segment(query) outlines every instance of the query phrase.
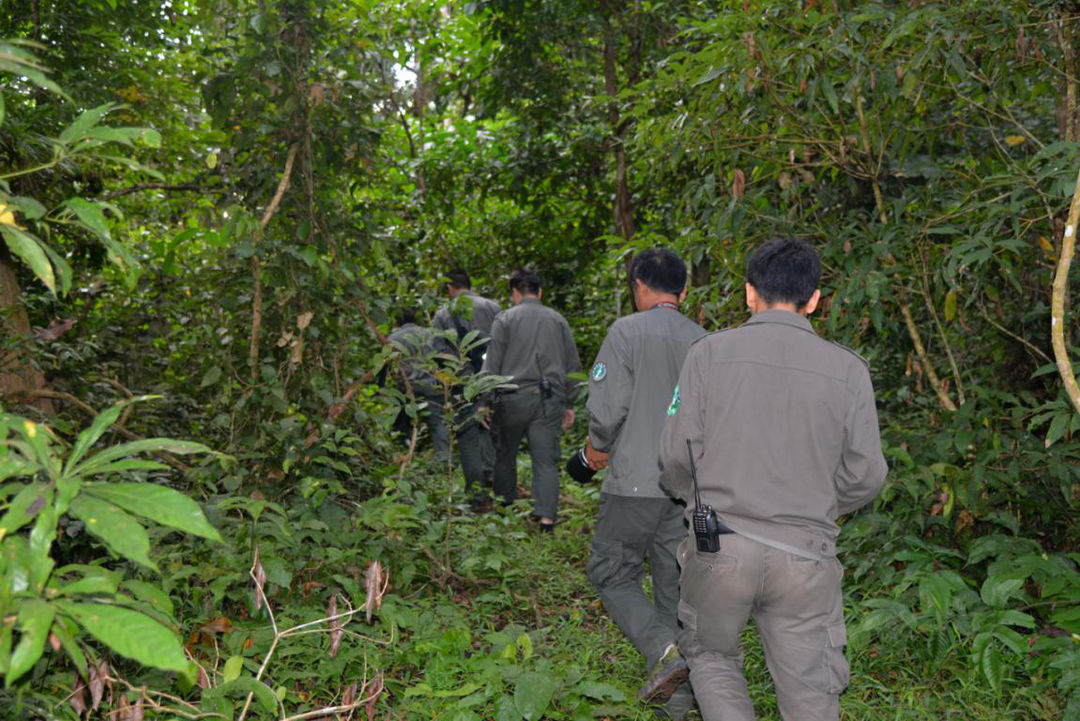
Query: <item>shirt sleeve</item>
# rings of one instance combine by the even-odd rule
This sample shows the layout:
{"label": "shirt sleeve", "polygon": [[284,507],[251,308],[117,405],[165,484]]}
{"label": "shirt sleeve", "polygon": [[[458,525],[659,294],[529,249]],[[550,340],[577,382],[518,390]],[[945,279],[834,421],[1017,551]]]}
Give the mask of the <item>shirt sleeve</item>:
{"label": "shirt sleeve", "polygon": [[565,371],[567,375],[567,389],[568,400],[571,405],[580,393],[580,382],[569,378],[570,374],[579,373],[582,369],[579,353],[570,328],[564,319],[562,326],[564,338],[563,345]]}
{"label": "shirt sleeve", "polygon": [[839,514],[850,513],[871,502],[880,492],[885,482],[888,469],[882,452],[879,427],[872,385],[868,370],[861,365],[857,370],[851,402],[845,419],[844,446],[840,462],[835,477]]}
{"label": "shirt sleeve", "polygon": [[687,441],[690,441],[695,462],[699,467],[703,455],[705,410],[708,402],[707,385],[704,370],[706,365],[705,346],[698,345],[691,347],[679,377],[679,381],[667,411],[667,418],[661,438],[659,460],[661,485],[675,497],[684,501],[689,505],[693,503],[693,489]]}
{"label": "shirt sleeve", "polygon": [[634,374],[625,337],[612,329],[603,342],[590,375],[588,409],[590,414],[589,433],[592,448],[609,454],[627,417],[633,394]]}

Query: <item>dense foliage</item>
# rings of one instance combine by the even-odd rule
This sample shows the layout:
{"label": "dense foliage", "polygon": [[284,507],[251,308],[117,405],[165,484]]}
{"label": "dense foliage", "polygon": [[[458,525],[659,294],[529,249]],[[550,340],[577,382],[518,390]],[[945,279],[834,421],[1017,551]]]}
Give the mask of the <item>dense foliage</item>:
{"label": "dense foliage", "polygon": [[[461,479],[392,432],[399,410],[417,430],[422,404],[394,381],[399,353],[384,344],[394,307],[410,304],[429,316],[440,303],[440,276],[453,265],[469,268],[480,291],[505,302],[505,275],[518,263],[539,266],[548,284],[544,298],[568,315],[585,359],[594,356],[608,323],[629,309],[622,269],[635,249],[668,244],[693,263],[688,310],[710,331],[742,320],[742,262],[749,247],[778,233],[806,237],[821,249],[827,266],[817,330],[870,359],[892,473],[881,500],[843,525],[854,684],[841,704],[850,718],[1080,719],[1080,424],[1052,360],[1050,289],[1080,160],[1080,5],[1070,0],[928,2],[612,0],[176,0],[163,4],[91,0],[8,0],[0,17],[0,655],[2,714],[25,716],[288,718],[336,705],[344,715],[505,719],[649,717],[632,699],[641,661],[605,618],[582,574],[596,489],[568,488],[565,532],[542,542],[528,532],[522,509],[475,518],[461,504]],[[762,717],[773,717],[761,655],[751,652],[747,668]],[[449,394],[460,358],[439,371]]]}

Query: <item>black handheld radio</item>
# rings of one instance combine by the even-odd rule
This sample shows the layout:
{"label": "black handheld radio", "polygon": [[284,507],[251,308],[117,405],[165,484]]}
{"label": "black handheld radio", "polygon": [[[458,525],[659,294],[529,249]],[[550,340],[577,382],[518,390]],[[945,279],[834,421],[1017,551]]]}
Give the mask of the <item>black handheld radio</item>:
{"label": "black handheld radio", "polygon": [[[692,519],[692,524],[698,552],[715,553],[720,551],[721,524],[715,512],[711,506],[702,504],[696,473],[696,468],[691,440],[686,440],[689,455],[691,475],[694,484],[695,502]],[[727,528],[723,530],[730,532]]]}

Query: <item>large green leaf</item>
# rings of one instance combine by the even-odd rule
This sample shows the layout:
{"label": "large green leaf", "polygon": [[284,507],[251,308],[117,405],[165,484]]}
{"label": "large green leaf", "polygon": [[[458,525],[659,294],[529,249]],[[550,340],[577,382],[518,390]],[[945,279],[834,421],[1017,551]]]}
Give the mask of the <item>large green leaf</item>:
{"label": "large green leaf", "polygon": [[97,453],[75,468],[73,472],[81,475],[94,471],[98,468],[114,461],[131,456],[156,452],[166,452],[178,455],[205,453],[214,453],[211,449],[200,443],[163,438],[153,438],[134,441],[110,447]]}
{"label": "large green leaf", "polygon": [[149,556],[149,538],[145,529],[138,521],[115,505],[83,493],[73,500],[70,507],[71,514],[83,521],[87,530],[106,544],[116,554],[154,570],[158,569]]}
{"label": "large green leaf", "polygon": [[11,501],[8,509],[0,519],[0,538],[14,532],[31,521],[42,506],[51,502],[52,493],[49,487],[44,484],[35,483],[25,486]]}
{"label": "large green leaf", "polygon": [[87,133],[97,125],[105,114],[118,106],[114,103],[108,103],[85,111],[78,116],[57,138],[63,143],[69,144],[86,137]]}
{"label": "large green leaf", "polygon": [[159,396],[143,396],[119,402],[97,415],[91,425],[80,433],[68,458],[65,468],[65,474],[69,473],[84,456],[91,446],[115,423],[123,409],[134,403],[161,397]]}
{"label": "large green leaf", "polygon": [[66,204],[86,227],[95,233],[101,240],[111,240],[111,233],[108,221],[100,204],[76,197],[68,200]]}
{"label": "large green leaf", "polygon": [[42,654],[55,614],[53,607],[44,601],[35,599],[23,602],[19,610],[17,625],[21,635],[18,643],[13,650],[5,681],[8,687],[33,667]]}
{"label": "large green leaf", "polygon": [[186,671],[188,667],[180,637],[171,630],[142,613],[121,607],[99,604],[59,602],[58,606],[61,611],[72,617],[91,635],[117,653],[145,665],[172,671]]}
{"label": "large green leaf", "polygon": [[10,251],[26,263],[37,278],[52,291],[56,292],[56,279],[53,267],[47,255],[37,239],[12,225],[0,222],[0,230]]}
{"label": "large green leaf", "polygon": [[514,702],[517,709],[527,721],[534,721],[541,718],[549,706],[555,692],[555,680],[550,674],[541,672],[531,672],[523,675],[517,680],[514,695]]}
{"label": "large green leaf", "polygon": [[105,500],[135,514],[191,534],[217,541],[221,540],[219,533],[206,519],[201,509],[196,502],[174,489],[150,483],[116,483],[102,484],[94,483],[84,486],[84,492]]}

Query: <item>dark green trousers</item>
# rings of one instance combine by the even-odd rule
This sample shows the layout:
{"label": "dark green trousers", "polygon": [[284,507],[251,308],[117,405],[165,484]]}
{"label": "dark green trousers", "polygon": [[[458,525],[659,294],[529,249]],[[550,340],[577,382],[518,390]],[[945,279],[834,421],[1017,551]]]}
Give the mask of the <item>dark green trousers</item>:
{"label": "dark green trousers", "polygon": [[538,393],[520,391],[499,397],[494,406],[493,429],[496,445],[496,458],[494,472],[494,492],[508,504],[517,498],[517,455],[522,439],[527,439],[532,465],[532,495],[534,516],[557,519],[559,491],[559,473],[561,422],[566,405],[565,398],[560,393],[544,401]]}

